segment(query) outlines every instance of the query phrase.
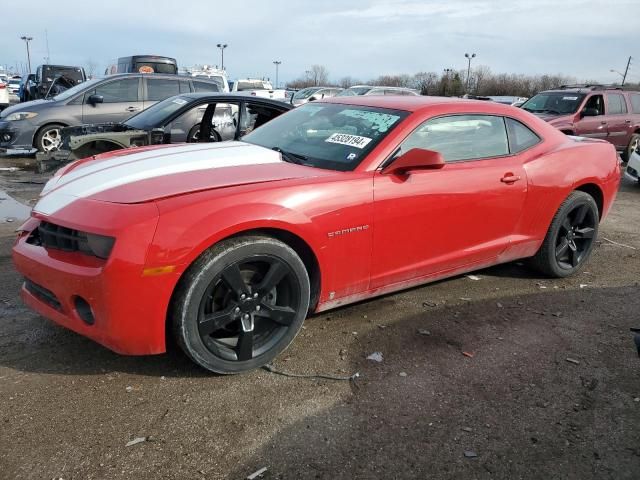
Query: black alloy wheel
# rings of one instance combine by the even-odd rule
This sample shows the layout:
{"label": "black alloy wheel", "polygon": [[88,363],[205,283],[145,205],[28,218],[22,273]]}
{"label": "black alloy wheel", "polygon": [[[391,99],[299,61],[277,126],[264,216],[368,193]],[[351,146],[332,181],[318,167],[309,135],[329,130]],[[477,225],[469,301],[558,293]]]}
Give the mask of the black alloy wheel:
{"label": "black alloy wheel", "polygon": [[223,242],[204,253],[187,272],[177,291],[173,308],[174,325],[178,341],[186,353],[198,364],[217,373],[237,373],[259,367],[267,363],[288,346],[301,327],[309,307],[309,279],[303,263],[294,251],[284,243],[268,237],[244,237]]}
{"label": "black alloy wheel", "polygon": [[577,206],[566,215],[558,230],[555,253],[557,262],[560,267],[565,269],[570,270],[576,267],[581,263],[585,256],[591,249],[593,243],[596,230],[597,218],[596,220],[597,213],[592,210],[588,204],[582,204]]}
{"label": "black alloy wheel", "polygon": [[243,261],[228,265],[210,284],[201,300],[198,318],[198,328],[201,340],[213,354],[230,361],[247,361],[259,356],[273,348],[284,335],[296,318],[296,313],[300,306],[299,286],[292,280],[293,274],[292,268],[277,258],[268,256],[253,256]]}
{"label": "black alloy wheel", "polygon": [[543,273],[555,277],[566,277],[578,271],[584,264],[592,252],[597,236],[600,218],[598,208],[592,196],[582,191],[574,191],[567,197],[558,210],[552,221],[542,245],[536,255],[531,259],[532,265]]}

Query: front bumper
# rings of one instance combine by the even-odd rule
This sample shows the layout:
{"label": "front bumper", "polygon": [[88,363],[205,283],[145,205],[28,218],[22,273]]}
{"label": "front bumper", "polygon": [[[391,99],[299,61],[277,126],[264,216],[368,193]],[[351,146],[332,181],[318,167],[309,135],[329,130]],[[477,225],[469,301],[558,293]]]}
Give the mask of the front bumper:
{"label": "front bumper", "polygon": [[[92,207],[84,216],[71,213],[65,220],[64,211],[54,219],[45,218],[37,214],[25,223],[13,249],[13,260],[17,270],[26,278],[21,293],[26,304],[40,314],[60,325],[81,334],[118,353],[132,355],[157,354],[165,351],[165,322],[170,297],[179,276],[175,274],[148,276],[143,275],[147,250],[153,238],[158,218],[156,204],[124,205],[111,204],[81,199],[85,209]],[[28,243],[29,234],[37,227],[42,219],[75,229],[115,236],[116,241],[110,256],[105,260],[78,252],[65,252]],[[95,228],[78,225],[91,217],[110,227],[97,232]],[[84,301],[89,305],[93,323],[88,323],[82,307]],[[128,218],[129,222],[126,226],[123,218]],[[74,218],[77,222],[70,222],[68,218]]]}
{"label": "front bumper", "polygon": [[0,120],[0,148],[14,148],[18,149],[25,148],[31,149],[33,145],[33,137],[37,128],[26,121],[16,122],[9,122]]}
{"label": "front bumper", "polygon": [[640,153],[634,152],[629,159],[629,160],[625,169],[624,176],[629,180],[636,182],[640,182]]}

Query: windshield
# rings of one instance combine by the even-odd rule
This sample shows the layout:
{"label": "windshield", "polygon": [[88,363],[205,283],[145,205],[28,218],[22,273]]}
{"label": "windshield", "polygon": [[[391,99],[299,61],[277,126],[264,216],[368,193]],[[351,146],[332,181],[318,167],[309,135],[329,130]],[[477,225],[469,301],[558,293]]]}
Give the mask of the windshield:
{"label": "windshield", "polygon": [[283,152],[283,156],[294,157],[303,164],[319,168],[343,171],[350,171],[357,167],[370,151],[403,119],[407,116],[408,112],[381,108],[334,104],[309,103],[278,117],[243,137],[242,141],[272,149],[276,149]]}
{"label": "windshield", "polygon": [[314,93],[320,90],[320,87],[309,87],[311,88],[306,88],[301,90],[297,92],[293,95],[293,99],[305,99],[309,97]]}
{"label": "windshield", "polygon": [[363,95],[370,91],[372,87],[353,87],[346,89],[336,95],[337,96],[350,96]]}
{"label": "windshield", "polygon": [[59,101],[65,100],[85,90],[101,81],[101,79],[92,79],[94,80],[89,80],[75,86],[53,97],[54,100]]}
{"label": "windshield", "polygon": [[251,80],[242,80],[237,82],[237,91],[254,90],[271,90],[271,85],[265,82],[258,80],[253,81]]}
{"label": "windshield", "polygon": [[555,92],[551,93],[541,93],[533,97],[524,103],[521,108],[534,113],[547,113],[557,115],[575,113],[581,104],[585,96],[584,94],[573,93],[569,92]]}
{"label": "windshield", "polygon": [[189,99],[179,96],[175,96],[164,100],[153,105],[123,122],[126,125],[135,129],[139,129],[146,130],[164,126],[163,123],[168,117],[189,103]]}

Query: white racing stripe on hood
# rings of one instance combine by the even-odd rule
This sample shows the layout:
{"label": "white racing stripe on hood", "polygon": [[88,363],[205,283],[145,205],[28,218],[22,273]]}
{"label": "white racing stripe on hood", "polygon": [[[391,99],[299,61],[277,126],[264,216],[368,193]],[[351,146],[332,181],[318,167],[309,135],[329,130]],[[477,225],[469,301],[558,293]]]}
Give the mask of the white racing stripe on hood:
{"label": "white racing stripe on hood", "polygon": [[[111,158],[103,160],[98,160],[87,164],[83,164],[60,176],[54,177],[47,182],[40,195],[42,196],[61,185],[75,180],[80,177],[96,173],[96,172],[152,158],[157,158],[165,156],[180,155],[180,159],[176,161],[182,161],[184,154],[202,151],[210,151],[220,148],[227,149],[235,147],[252,146],[249,144],[238,142],[223,142],[212,144],[197,144],[181,145],[170,148],[155,149],[139,152],[131,152]],[[217,158],[216,152],[210,156]]]}
{"label": "white racing stripe on hood", "polygon": [[86,198],[98,193],[120,186],[144,180],[180,173],[202,170],[213,170],[217,168],[277,163],[282,161],[279,153],[265,148],[243,143],[234,142],[216,144],[205,147],[192,145],[160,150],[141,152],[96,162],[95,164],[83,167],[55,179],[34,207],[34,211],[46,215],[51,215],[68,205],[78,198]]}

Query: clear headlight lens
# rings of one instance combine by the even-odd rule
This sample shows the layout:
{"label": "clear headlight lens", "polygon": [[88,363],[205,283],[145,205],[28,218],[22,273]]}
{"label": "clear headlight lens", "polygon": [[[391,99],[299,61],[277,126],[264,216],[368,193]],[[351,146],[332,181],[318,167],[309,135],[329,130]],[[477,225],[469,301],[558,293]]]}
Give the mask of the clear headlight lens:
{"label": "clear headlight lens", "polygon": [[34,112],[15,112],[10,114],[3,120],[10,121],[17,121],[29,119],[36,117],[38,114]]}

